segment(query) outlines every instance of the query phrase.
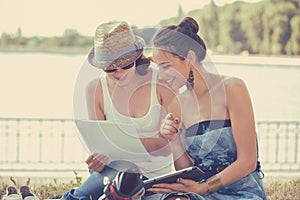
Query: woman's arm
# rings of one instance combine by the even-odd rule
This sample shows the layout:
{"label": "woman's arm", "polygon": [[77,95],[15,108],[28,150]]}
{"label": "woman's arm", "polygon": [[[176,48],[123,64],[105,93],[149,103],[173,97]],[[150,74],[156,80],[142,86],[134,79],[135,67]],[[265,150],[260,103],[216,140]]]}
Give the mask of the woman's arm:
{"label": "woman's arm", "polygon": [[[105,120],[105,116],[102,108],[103,102],[102,88],[100,83],[98,79],[91,81],[88,85],[86,89],[86,100],[89,119],[94,120]],[[102,171],[109,160],[108,156],[104,154],[94,153],[93,153],[86,159],[86,163],[89,169],[96,172],[100,172]]]}
{"label": "woman's arm", "polygon": [[227,99],[227,108],[229,113],[232,126],[233,137],[236,145],[237,151],[237,160],[228,167],[218,174],[218,176],[221,180],[222,184],[225,186],[229,185],[237,181],[246,176],[252,172],[256,169],[257,159],[257,151],[255,123],[253,110],[250,96],[247,88],[245,84],[242,80],[235,78],[230,79],[226,80],[225,84]]}
{"label": "woman's arm", "polygon": [[[158,156],[167,156],[171,154],[171,151],[168,140],[164,137],[161,136],[158,131],[157,136],[158,137],[145,138],[141,138],[141,140],[147,151],[151,153],[151,155]],[[175,93],[170,90],[170,89],[166,87],[161,84],[157,84],[156,87],[156,95],[160,104],[162,107],[162,109],[159,117],[161,120],[159,121],[162,121],[166,115],[167,113],[166,109],[171,100],[174,98]]]}
{"label": "woman's arm", "polygon": [[165,118],[160,131],[160,134],[168,140],[173,155],[174,165],[176,170],[179,170],[193,165],[194,161],[193,160],[188,154],[185,149],[184,141],[185,139],[185,132],[186,130],[182,121],[181,115],[181,111],[180,100],[176,98],[172,98],[174,99],[168,104],[167,109],[168,113],[169,113]]}
{"label": "woman's arm", "polygon": [[97,79],[92,81],[87,85],[86,90],[86,100],[88,113],[89,119],[94,120],[104,120],[106,119],[104,114],[103,107],[104,103],[102,89],[101,84],[99,81],[99,79]]}

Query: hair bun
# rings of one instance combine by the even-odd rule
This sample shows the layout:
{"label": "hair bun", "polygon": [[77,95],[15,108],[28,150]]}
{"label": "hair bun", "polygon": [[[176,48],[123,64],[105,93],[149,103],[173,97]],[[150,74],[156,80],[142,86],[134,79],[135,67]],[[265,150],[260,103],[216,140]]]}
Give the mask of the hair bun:
{"label": "hair bun", "polygon": [[199,29],[199,25],[198,24],[193,18],[189,17],[184,17],[186,18],[182,19],[178,25],[180,27],[183,29],[185,29],[191,31],[196,34],[197,33]]}

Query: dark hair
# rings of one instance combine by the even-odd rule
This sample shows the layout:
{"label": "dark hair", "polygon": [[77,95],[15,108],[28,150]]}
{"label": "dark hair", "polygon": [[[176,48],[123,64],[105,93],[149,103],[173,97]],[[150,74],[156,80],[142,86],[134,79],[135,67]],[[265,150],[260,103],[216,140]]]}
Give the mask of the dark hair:
{"label": "dark hair", "polygon": [[145,75],[147,72],[148,68],[150,65],[150,60],[142,54],[135,62],[136,62],[136,65],[135,72],[140,75]]}
{"label": "dark hair", "polygon": [[178,25],[171,25],[165,26],[158,30],[158,32],[154,35],[153,39],[153,43],[154,47],[164,50],[166,50],[175,55],[180,57],[182,59],[186,59],[189,50],[193,50],[197,56],[198,60],[201,61],[205,58],[206,54],[206,47],[204,42],[200,36],[196,33],[200,30],[198,24],[192,17],[186,17],[180,21]]}

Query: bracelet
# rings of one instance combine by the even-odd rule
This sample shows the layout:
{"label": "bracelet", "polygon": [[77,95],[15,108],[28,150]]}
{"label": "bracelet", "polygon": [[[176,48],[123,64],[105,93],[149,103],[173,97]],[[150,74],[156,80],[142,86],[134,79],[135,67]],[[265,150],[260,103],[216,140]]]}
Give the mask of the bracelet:
{"label": "bracelet", "polygon": [[217,191],[223,188],[224,187],[222,183],[221,182],[220,178],[216,175],[214,176],[213,176],[206,180],[205,183],[206,183],[208,188],[208,192],[211,192],[209,193]]}

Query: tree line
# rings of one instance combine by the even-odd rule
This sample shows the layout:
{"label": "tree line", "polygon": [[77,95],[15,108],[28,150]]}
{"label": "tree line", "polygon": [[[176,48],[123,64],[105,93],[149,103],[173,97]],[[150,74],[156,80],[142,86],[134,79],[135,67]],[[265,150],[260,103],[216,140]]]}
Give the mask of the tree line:
{"label": "tree line", "polygon": [[[195,9],[185,14],[179,5],[177,16],[167,19],[161,20],[157,27],[160,27],[165,25],[178,23],[184,16],[190,16],[196,19],[200,26],[199,34],[202,36],[208,47],[211,51],[222,54],[237,54],[244,53],[264,55],[300,55],[300,0],[265,0],[255,3],[237,2],[219,7],[212,1],[200,9]],[[66,29],[62,36],[46,37],[37,36],[29,37],[24,37],[20,27],[15,34],[6,33],[2,33],[0,41],[0,51],[38,51],[68,53],[87,53],[93,46],[93,36],[84,36],[74,29]],[[133,25],[134,32],[144,38],[148,46],[151,46],[151,40],[157,29],[156,27],[146,28],[139,28]]]}
{"label": "tree line", "polygon": [[184,16],[192,16],[197,20],[200,26],[199,34],[203,37],[208,47],[214,51],[220,53],[235,53],[247,52],[251,54],[270,55],[300,55],[300,0],[265,0],[255,3],[237,2],[219,7],[211,0],[211,2],[203,8],[191,11],[185,15],[179,9],[177,18],[175,17],[161,21],[160,25],[166,25],[172,23],[176,23]]}

